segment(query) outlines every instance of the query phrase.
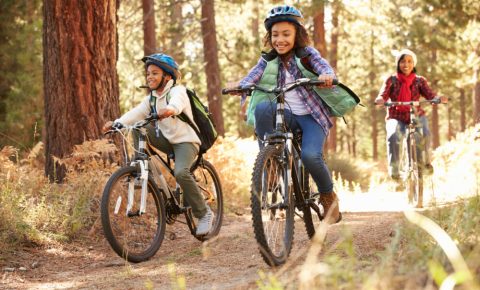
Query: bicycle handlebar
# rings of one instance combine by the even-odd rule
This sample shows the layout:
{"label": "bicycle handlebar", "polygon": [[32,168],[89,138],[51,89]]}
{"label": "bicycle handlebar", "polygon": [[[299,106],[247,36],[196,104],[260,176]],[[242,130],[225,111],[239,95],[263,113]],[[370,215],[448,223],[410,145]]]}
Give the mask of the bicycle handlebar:
{"label": "bicycle handlebar", "polygon": [[136,122],[133,125],[129,126],[123,124],[118,122],[112,124],[112,125],[111,129],[105,132],[104,135],[106,135],[114,133],[119,132],[123,129],[137,129],[141,128],[145,126],[151,122],[157,120],[159,116],[155,113],[153,113],[149,115],[144,119]]}
{"label": "bicycle handlebar", "polygon": [[384,103],[383,105],[387,107],[396,106],[418,106],[423,103],[439,104],[441,103],[441,99],[439,98],[435,98],[431,100],[423,100],[413,101],[401,102],[397,102],[389,101]]}
{"label": "bicycle handlebar", "polygon": [[[295,82],[288,83],[281,87],[277,87],[270,89],[260,86],[256,84],[249,84],[244,86],[228,89],[222,89],[222,94],[224,95],[234,93],[241,93],[246,92],[250,95],[253,90],[259,90],[266,93],[271,93],[278,94],[287,92],[292,90],[297,87],[301,86],[316,85],[322,85],[326,82],[323,80],[305,78],[301,78],[294,81]],[[333,79],[333,85],[337,85],[339,80]]]}

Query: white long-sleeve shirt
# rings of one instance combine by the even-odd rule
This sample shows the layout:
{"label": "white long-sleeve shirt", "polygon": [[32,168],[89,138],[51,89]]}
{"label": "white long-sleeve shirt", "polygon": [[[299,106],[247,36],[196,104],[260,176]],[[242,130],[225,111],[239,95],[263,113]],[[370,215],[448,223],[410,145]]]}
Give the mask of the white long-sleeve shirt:
{"label": "white long-sleeve shirt", "polygon": [[[169,117],[157,122],[158,126],[163,135],[171,144],[175,144],[187,142],[192,143],[201,144],[201,142],[197,135],[190,125],[176,117],[175,116],[181,114],[183,111],[192,121],[193,119],[192,110],[187,92],[185,87],[181,85],[173,86],[173,80],[170,80],[166,85],[160,96],[158,95],[156,91],[153,91],[153,95],[156,99],[156,111],[166,108],[174,111],[174,116]],[[142,102],[115,121],[127,125],[132,125],[136,122],[145,118],[151,114],[150,101],[150,95],[148,95]],[[168,104],[167,103],[167,95],[170,94]]]}

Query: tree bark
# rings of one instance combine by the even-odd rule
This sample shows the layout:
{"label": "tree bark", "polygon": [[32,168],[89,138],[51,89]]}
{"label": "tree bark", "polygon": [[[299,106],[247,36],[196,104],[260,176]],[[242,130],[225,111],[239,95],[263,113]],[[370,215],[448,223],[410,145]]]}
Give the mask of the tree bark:
{"label": "tree bark", "polygon": [[[472,97],[473,97],[473,102],[474,110],[473,108],[474,113],[474,117],[473,122],[474,120],[474,125],[478,123],[480,123],[480,78],[479,80],[480,74],[480,66],[477,61],[477,63],[474,68],[474,74],[473,78],[474,86]],[[478,45],[476,50],[477,58],[480,58],[480,45]]]}
{"label": "tree bark", "polygon": [[44,81],[46,143],[45,147],[46,157],[45,171],[52,181],[61,182],[65,176],[65,167],[53,160],[53,156],[62,158],[71,153],[74,145],[79,144],[87,140],[97,139],[101,134],[101,129],[104,123],[119,116],[118,79],[116,71],[117,51],[116,19],[117,4],[116,0],[94,1],[84,1],[74,0],[70,1],[50,0],[44,2],[43,44],[44,68],[43,75]]}
{"label": "tree bark", "polygon": [[[330,49],[329,53],[330,64],[335,71],[337,71],[338,53],[338,39],[339,23],[338,19],[339,19],[340,8],[339,4],[337,0],[332,2],[332,21],[333,29],[332,27],[331,38]],[[334,153],[337,151],[337,138],[338,140],[337,131],[337,118],[332,118],[333,127],[330,129],[330,133],[328,141],[329,150]]]}
{"label": "tree bark", "polygon": [[144,45],[144,55],[150,55],[157,52],[156,38],[155,31],[155,17],[154,0],[142,0],[143,18]]}
{"label": "tree bark", "polygon": [[325,18],[325,5],[323,0],[314,0],[312,9],[313,8],[315,9],[315,13],[313,19],[314,26],[313,33],[313,40],[315,48],[319,51],[323,58],[327,58],[327,48],[325,36],[325,28],[324,24]]}
{"label": "tree bark", "polygon": [[[373,105],[377,96],[377,91],[375,88],[376,79],[377,77],[375,72],[376,70],[374,48],[376,39],[374,35],[373,30],[371,30],[370,37],[370,65],[369,67],[370,71],[369,75],[370,97],[370,103]],[[372,130],[371,134],[372,142],[372,156],[373,160],[378,160],[378,130],[377,109],[375,106],[370,106],[371,124]]]}
{"label": "tree bark", "polygon": [[180,65],[184,62],[185,58],[184,49],[183,51],[184,41],[183,16],[182,14],[183,2],[175,0],[171,0],[171,5],[173,9],[170,15],[171,22],[169,26],[170,26],[169,30],[171,31],[171,35],[170,40],[171,38],[170,48],[171,54],[179,65]]}
{"label": "tree bark", "polygon": [[205,70],[207,83],[207,92],[209,108],[215,122],[217,131],[220,136],[223,136],[225,132],[222,111],[221,84],[220,75],[220,69],[218,59],[218,49],[216,37],[216,30],[214,6],[214,0],[202,0],[202,14],[201,27],[203,39],[204,49]]}
{"label": "tree bark", "polygon": [[[432,146],[433,150],[434,149],[440,146],[439,131],[439,121],[438,110],[438,106],[434,105],[433,107],[432,105],[431,124]],[[432,53],[432,64],[435,64],[437,60],[437,53],[436,48],[433,48]],[[437,88],[438,79],[433,79],[432,84],[433,88]]]}
{"label": "tree bark", "polygon": [[460,105],[460,130],[461,132],[465,131],[466,127],[466,114],[465,91],[462,87],[460,90],[460,99],[459,97]]}

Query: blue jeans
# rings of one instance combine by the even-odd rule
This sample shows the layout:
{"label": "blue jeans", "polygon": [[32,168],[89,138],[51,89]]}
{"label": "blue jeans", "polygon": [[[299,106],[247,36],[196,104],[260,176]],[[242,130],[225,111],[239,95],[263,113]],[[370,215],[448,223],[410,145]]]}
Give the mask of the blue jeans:
{"label": "blue jeans", "polygon": [[[321,126],[315,121],[311,115],[293,115],[290,110],[285,109],[285,122],[288,128],[291,132],[295,132],[300,129],[302,132],[302,148],[301,157],[303,164],[314,180],[320,193],[329,193],[333,191],[333,182],[329,171],[325,163],[323,155],[323,149],[326,139],[326,135]],[[276,103],[270,103],[269,101],[259,103],[255,109],[255,131],[259,140],[260,149],[263,147],[265,134],[272,134],[274,130]]]}
{"label": "blue jeans", "polygon": [[[388,172],[390,176],[395,178],[399,176],[399,162],[401,146],[402,142],[405,137],[408,125],[402,122],[395,119],[388,119],[386,122],[386,137],[387,143],[388,165]],[[416,137],[417,151],[417,159],[419,160],[419,164],[423,164],[423,152],[422,148],[428,149],[428,145],[424,137],[431,135],[428,129],[428,122],[426,116],[422,116],[418,118],[419,124],[416,128],[416,132],[420,133]]]}

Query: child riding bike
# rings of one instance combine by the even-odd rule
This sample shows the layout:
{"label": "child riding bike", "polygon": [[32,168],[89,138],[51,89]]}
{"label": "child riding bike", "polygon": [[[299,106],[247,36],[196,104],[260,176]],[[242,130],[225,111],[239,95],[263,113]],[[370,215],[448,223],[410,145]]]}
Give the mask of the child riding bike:
{"label": "child riding bike", "polygon": [[[377,105],[381,106],[388,100],[401,102],[412,101],[418,101],[421,96],[428,100],[434,99],[436,95],[429,86],[425,78],[416,74],[416,70],[417,58],[415,53],[408,49],[404,49],[395,53],[396,74],[389,77],[385,80],[375,101]],[[388,108],[386,119],[386,132],[388,163],[388,172],[390,177],[401,185],[399,170],[399,159],[400,145],[406,132],[406,128],[410,120],[409,109],[407,106],[393,106]],[[420,106],[416,111],[418,115],[421,126],[417,128],[418,131],[422,130],[424,138],[423,142],[417,141],[417,144],[424,144],[426,150],[418,150],[419,153],[425,152],[425,156],[419,155],[417,160],[425,160],[422,164],[427,172],[434,171],[430,163],[429,152],[429,139],[430,133],[425,112]],[[447,102],[446,97],[439,97],[442,104]]]}
{"label": "child riding bike", "polygon": [[147,125],[149,143],[161,151],[169,155],[173,153],[175,157],[175,166],[174,171],[175,179],[184,191],[186,201],[191,206],[194,217],[199,218],[196,235],[203,235],[208,234],[212,227],[214,215],[206,203],[190,170],[199,152],[200,141],[192,126],[174,116],[184,113],[193,121],[192,110],[186,89],[183,85],[175,85],[180,76],[177,63],[169,55],[158,53],[143,58],[142,60],[145,64],[147,84],[151,92],[140,104],[113,122],[109,121],[102,127],[105,132],[111,129],[114,124],[132,125],[137,121],[142,120],[154,112],[158,117],[155,126]]}
{"label": "child riding bike", "polygon": [[[310,41],[308,34],[303,24],[303,17],[300,11],[293,6],[283,5],[270,10],[264,22],[267,32],[264,39],[264,45],[271,51],[262,55],[258,62],[244,79],[237,83],[228,83],[226,88],[233,88],[250,84],[256,84],[268,88],[272,88],[283,85],[305,77],[307,69],[316,74],[319,80],[325,81],[324,87],[331,88],[333,80],[337,78],[333,70],[326,60],[322,58],[319,52],[309,45]],[[335,223],[340,221],[339,202],[336,194],[333,190],[332,178],[323,158],[323,147],[332,124],[328,110],[313,88],[300,86],[285,94],[285,119],[291,132],[302,131],[302,139],[301,158],[306,168],[313,178],[320,193],[320,201],[326,214],[330,212],[328,223]],[[254,126],[261,148],[265,140],[265,135],[273,133],[276,107],[274,101],[270,100],[267,94],[259,90],[254,90],[247,112],[247,123]],[[242,104],[244,101],[246,96],[242,96]]]}

